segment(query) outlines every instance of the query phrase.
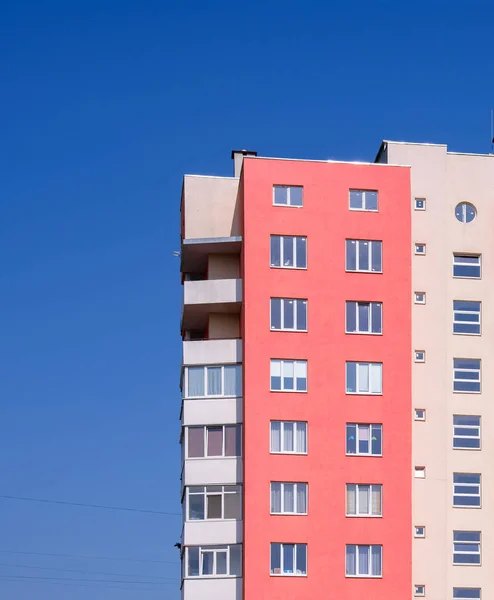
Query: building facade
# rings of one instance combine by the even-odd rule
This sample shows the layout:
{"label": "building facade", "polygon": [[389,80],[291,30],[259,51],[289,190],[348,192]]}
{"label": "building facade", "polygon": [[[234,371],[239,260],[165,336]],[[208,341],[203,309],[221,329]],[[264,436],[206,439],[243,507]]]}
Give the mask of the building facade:
{"label": "building facade", "polygon": [[298,600],[322,597],[390,600],[426,597],[435,600],[477,599],[477,590],[489,591],[489,580],[482,568],[491,553],[480,496],[490,491],[484,468],[489,442],[480,441],[480,431],[491,416],[480,400],[489,390],[481,380],[481,366],[489,347],[481,332],[481,305],[488,293],[489,265],[482,262],[481,249],[488,247],[491,178],[489,157],[453,155],[443,146],[384,142],[374,164],[260,158],[253,152],[233,152],[234,177],[184,176],[181,208],[181,265],[184,299],[181,328],[183,340],[182,400],[182,597],[186,600]]}

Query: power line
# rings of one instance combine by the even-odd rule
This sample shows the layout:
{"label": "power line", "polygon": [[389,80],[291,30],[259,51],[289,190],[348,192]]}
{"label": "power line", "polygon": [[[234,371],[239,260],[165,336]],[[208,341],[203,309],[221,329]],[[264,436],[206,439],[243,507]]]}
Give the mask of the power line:
{"label": "power line", "polygon": [[[0,582],[3,581],[12,583],[29,584],[53,585],[71,587],[80,587],[87,588],[95,585],[92,583],[68,583],[57,581],[49,581],[27,580],[18,579],[13,576],[6,576],[0,575]],[[127,592],[135,593],[138,592],[151,592],[162,595],[164,590],[154,588],[132,587],[123,587],[116,585],[100,585],[99,588],[102,589],[125,590]]]}
{"label": "power line", "polygon": [[100,509],[131,512],[150,514],[173,516],[181,516],[181,513],[170,512],[136,508],[112,506],[86,503],[65,501],[59,500],[43,499],[30,497],[6,495],[0,495],[0,499],[27,501],[41,503],[53,504]]}
{"label": "power line", "polygon": [[129,562],[149,563],[164,564],[174,564],[178,565],[180,561],[167,561],[148,559],[142,559],[131,557],[117,557],[101,556],[79,555],[64,553],[51,553],[41,552],[19,551],[0,549],[0,553],[7,554],[42,556],[56,557],[87,560],[103,560]]}
{"label": "power line", "polygon": [[0,567],[11,567],[25,569],[30,569],[54,571],[73,573],[86,574],[122,577],[139,577],[160,580],[177,581],[174,578],[149,575],[143,575],[96,571],[75,569],[67,569],[61,568],[26,565],[22,565],[6,563],[0,563]]}
{"label": "power line", "polygon": [[152,585],[156,586],[169,585],[179,585],[179,582],[175,581],[171,582],[154,582],[135,580],[136,581],[116,580],[103,580],[80,578],[66,578],[38,576],[22,575],[3,575],[3,576],[15,579],[24,580],[56,581],[65,582],[76,582],[103,583],[133,585]]}

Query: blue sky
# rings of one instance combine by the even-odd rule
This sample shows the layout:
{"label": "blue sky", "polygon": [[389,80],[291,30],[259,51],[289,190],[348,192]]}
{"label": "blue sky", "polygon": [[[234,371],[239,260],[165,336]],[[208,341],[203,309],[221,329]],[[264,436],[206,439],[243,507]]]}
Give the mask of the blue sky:
{"label": "blue sky", "polygon": [[[436,0],[399,3],[390,0],[298,3],[274,2],[195,2],[6,0],[0,8],[1,137],[0,152],[0,293],[0,495],[23,496],[179,513],[179,375],[181,352],[179,333],[181,289],[175,250],[179,248],[179,202],[183,172],[231,175],[230,149],[253,148],[262,155],[373,160],[382,138],[446,143],[455,151],[490,152],[490,109],[494,107],[491,28],[494,8],[488,0],[468,4]],[[174,544],[181,534],[180,516],[133,513],[0,499],[0,597],[12,600],[114,600],[140,598],[178,600],[179,563]],[[120,582],[104,585],[86,581],[100,578]]]}

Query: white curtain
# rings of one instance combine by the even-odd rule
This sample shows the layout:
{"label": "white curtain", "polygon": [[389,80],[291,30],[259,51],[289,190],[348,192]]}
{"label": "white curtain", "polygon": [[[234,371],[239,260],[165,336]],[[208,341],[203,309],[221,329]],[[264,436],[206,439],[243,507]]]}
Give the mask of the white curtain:
{"label": "white curtain", "polygon": [[346,575],[357,575],[356,566],[356,557],[357,549],[355,545],[346,545]]}
{"label": "white curtain", "polygon": [[372,364],[370,370],[370,391],[374,393],[382,393],[382,364]]}
{"label": "white curtain", "polygon": [[295,369],[296,387],[295,389],[303,391],[307,390],[307,361],[295,361]]}
{"label": "white curtain", "polygon": [[222,380],[221,367],[207,367],[207,373],[208,395],[221,395],[222,391],[221,380]]}
{"label": "white curtain", "polygon": [[283,434],[283,450],[286,452],[294,452],[294,440],[293,423],[284,423]]}
{"label": "white curtain", "polygon": [[241,367],[238,365],[232,365],[230,366],[224,366],[224,396],[242,396]]}
{"label": "white curtain", "polygon": [[307,513],[307,484],[297,484],[297,513]]}
{"label": "white curtain", "polygon": [[294,390],[294,361],[283,361],[283,382],[282,389],[287,390]]}
{"label": "white curtain", "polygon": [[369,392],[369,365],[366,363],[358,363],[358,392]]}
{"label": "white curtain", "polygon": [[271,512],[276,513],[281,513],[281,483],[271,483]]}
{"label": "white curtain", "polygon": [[382,575],[382,546],[371,546],[371,575]]}
{"label": "white curtain", "polygon": [[284,512],[288,512],[291,513],[295,512],[294,499],[294,484],[286,483],[283,486],[283,506]]}
{"label": "white curtain", "polygon": [[372,485],[372,515],[381,515],[381,489],[382,489],[380,485]]}
{"label": "white curtain", "polygon": [[297,423],[296,440],[296,451],[306,453],[307,451],[307,423]]}
{"label": "white curtain", "polygon": [[369,494],[370,490],[368,485],[359,485],[358,490],[358,496],[359,514],[369,514]]}
{"label": "white curtain", "polygon": [[271,452],[281,452],[281,422],[277,421],[271,423]]}
{"label": "white curtain", "polygon": [[187,397],[200,397],[204,396],[204,367],[188,367],[188,384]]}
{"label": "white curtain", "polygon": [[347,503],[346,510],[347,514],[352,515],[356,514],[356,484],[347,484],[347,499],[346,497]]}
{"label": "white curtain", "polygon": [[369,562],[370,546],[358,546],[358,571],[359,575],[364,575],[369,574]]}

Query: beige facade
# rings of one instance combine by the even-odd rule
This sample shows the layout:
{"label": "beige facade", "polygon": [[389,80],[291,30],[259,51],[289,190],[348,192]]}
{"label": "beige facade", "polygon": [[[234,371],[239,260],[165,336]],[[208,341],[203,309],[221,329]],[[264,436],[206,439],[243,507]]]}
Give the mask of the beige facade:
{"label": "beige facade", "polygon": [[[491,429],[494,425],[494,380],[490,374],[494,348],[489,334],[494,324],[493,296],[494,292],[494,156],[449,153],[444,145],[384,142],[378,161],[411,166],[412,196],[411,200],[413,244],[425,244],[425,254],[412,254],[412,278],[414,291],[426,292],[426,304],[414,304],[412,314],[413,350],[425,351],[425,362],[413,364],[413,401],[415,409],[426,409],[425,420],[415,420],[413,424],[413,465],[426,467],[425,478],[413,478],[413,526],[425,526],[425,537],[413,539],[413,580],[415,585],[425,585],[425,597],[429,600],[448,600],[453,598],[453,588],[482,588],[482,599],[494,598],[494,521],[490,514],[490,500],[494,494],[494,481],[491,475],[494,440]],[[481,508],[453,508],[453,473],[481,474]],[[453,565],[453,531],[481,531],[481,566]],[[481,359],[481,393],[459,393],[453,391],[453,358]],[[475,415],[481,417],[481,450],[453,449],[453,415]],[[481,335],[461,335],[453,333],[453,300],[481,301]],[[453,278],[453,253],[481,255],[481,279]],[[455,207],[464,201],[476,206],[477,215],[471,223],[460,222],[455,215]],[[425,210],[415,208],[415,198],[425,199]]]}

